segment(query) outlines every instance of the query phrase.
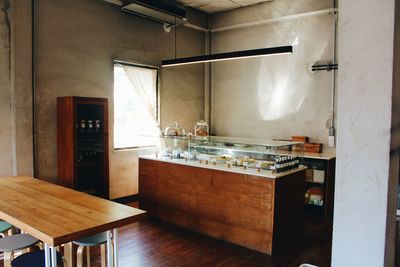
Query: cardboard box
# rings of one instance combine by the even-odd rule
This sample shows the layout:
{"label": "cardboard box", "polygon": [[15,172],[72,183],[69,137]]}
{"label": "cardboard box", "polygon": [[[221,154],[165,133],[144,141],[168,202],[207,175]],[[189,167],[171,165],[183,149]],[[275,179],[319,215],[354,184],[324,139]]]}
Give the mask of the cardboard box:
{"label": "cardboard box", "polygon": [[313,172],[313,182],[320,183],[324,183],[325,173],[325,171],[323,170],[318,170],[314,169]]}
{"label": "cardboard box", "polygon": [[322,151],[322,144],[320,143],[305,143],[304,146],[304,150],[305,152],[314,153],[321,153]]}
{"label": "cardboard box", "polygon": [[313,182],[313,176],[314,172],[313,171],[315,170],[308,168],[306,170],[306,182]]}
{"label": "cardboard box", "polygon": [[300,142],[307,143],[309,142],[309,137],[305,136],[292,136],[292,141],[296,142]]}

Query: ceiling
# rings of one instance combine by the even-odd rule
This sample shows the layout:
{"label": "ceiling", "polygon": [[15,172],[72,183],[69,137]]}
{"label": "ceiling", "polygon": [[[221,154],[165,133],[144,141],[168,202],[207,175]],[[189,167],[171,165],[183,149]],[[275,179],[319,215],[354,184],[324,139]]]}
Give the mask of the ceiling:
{"label": "ceiling", "polygon": [[202,11],[210,14],[228,10],[230,10],[242,7],[256,4],[264,2],[273,1],[271,0],[179,0],[179,2],[183,4],[182,5],[191,7]]}

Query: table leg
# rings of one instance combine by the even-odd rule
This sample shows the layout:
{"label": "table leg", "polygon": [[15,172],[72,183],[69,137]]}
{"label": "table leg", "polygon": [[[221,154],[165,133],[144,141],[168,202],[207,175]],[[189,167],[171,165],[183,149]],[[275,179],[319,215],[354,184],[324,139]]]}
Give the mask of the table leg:
{"label": "table leg", "polygon": [[50,250],[49,245],[45,243],[44,249],[45,253],[45,267],[51,267],[50,262]]}
{"label": "table leg", "polygon": [[107,267],[113,267],[113,256],[112,241],[111,239],[112,233],[111,231],[107,231]]}
{"label": "table leg", "polygon": [[51,264],[52,262],[51,266],[53,267],[57,267],[57,251],[55,247],[54,246],[50,246],[51,256]]}
{"label": "table leg", "polygon": [[115,267],[118,267],[118,229],[116,228],[117,229],[113,229],[113,240],[114,256],[114,261]]}

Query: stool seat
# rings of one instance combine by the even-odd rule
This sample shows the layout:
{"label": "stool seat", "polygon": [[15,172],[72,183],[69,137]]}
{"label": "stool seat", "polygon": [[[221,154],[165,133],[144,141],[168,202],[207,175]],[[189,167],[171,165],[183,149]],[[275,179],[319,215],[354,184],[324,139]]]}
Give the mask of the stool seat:
{"label": "stool seat", "polygon": [[97,246],[101,244],[103,244],[107,242],[107,235],[104,231],[103,233],[101,233],[84,238],[79,240],[73,241],[73,243],[79,246],[89,247],[93,246]]}
{"label": "stool seat", "polygon": [[[29,267],[27,266],[36,267],[45,267],[45,254],[44,250],[40,250],[32,252],[23,254],[17,257],[11,262],[11,266],[14,267]],[[62,261],[62,255],[61,253],[57,251],[56,253],[57,259],[57,264],[60,264]]]}
{"label": "stool seat", "polygon": [[24,249],[31,247],[40,241],[28,234],[17,234],[15,235],[9,236],[2,238],[0,238],[0,251],[3,252],[11,252]]}
{"label": "stool seat", "polygon": [[0,221],[0,233],[6,232],[7,231],[11,229],[12,227],[12,225],[4,221]]}

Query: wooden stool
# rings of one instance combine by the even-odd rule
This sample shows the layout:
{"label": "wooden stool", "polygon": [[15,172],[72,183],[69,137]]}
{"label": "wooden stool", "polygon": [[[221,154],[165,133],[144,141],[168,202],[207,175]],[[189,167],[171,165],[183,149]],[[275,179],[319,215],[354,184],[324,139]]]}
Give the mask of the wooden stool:
{"label": "wooden stool", "polygon": [[11,235],[12,233],[11,234],[12,228],[13,226],[10,224],[4,221],[0,221],[0,236],[5,237],[7,235]]}
{"label": "wooden stool", "polygon": [[7,236],[3,238],[0,238],[0,251],[4,253],[4,267],[10,267],[11,265],[11,261],[14,257],[14,252],[17,251],[32,247],[33,246],[39,242],[39,240],[27,234],[17,234],[15,235]]}
{"label": "wooden stool", "polygon": [[[11,266],[14,267],[26,267],[30,266],[35,267],[45,267],[45,254],[44,250],[39,250],[37,251],[31,252],[23,254],[17,257],[11,262]],[[57,261],[57,265],[59,265],[63,262],[63,258],[61,253],[57,251],[56,253]],[[65,260],[63,266],[67,266],[65,262]]]}
{"label": "wooden stool", "polygon": [[90,267],[90,247],[97,246],[101,245],[100,246],[101,252],[101,267],[105,267],[105,261],[106,263],[105,255],[107,239],[107,235],[105,232],[98,234],[72,242],[77,245],[78,245],[77,256],[77,267],[82,267],[83,265],[83,250],[86,248],[87,267]]}

